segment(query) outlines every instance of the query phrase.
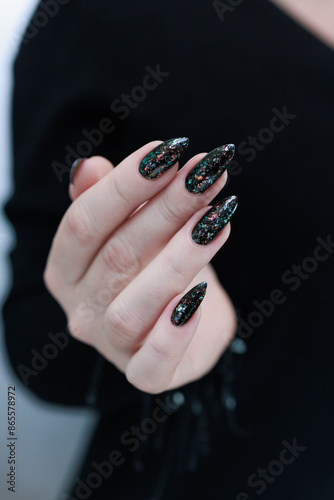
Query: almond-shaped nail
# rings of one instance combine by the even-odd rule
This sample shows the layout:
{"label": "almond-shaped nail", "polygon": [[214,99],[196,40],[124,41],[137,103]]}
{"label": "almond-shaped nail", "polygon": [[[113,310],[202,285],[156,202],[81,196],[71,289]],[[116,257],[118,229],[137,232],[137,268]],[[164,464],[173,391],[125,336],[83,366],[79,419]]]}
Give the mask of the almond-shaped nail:
{"label": "almond-shaped nail", "polygon": [[205,281],[200,283],[194,287],[181,298],[174,310],[171,316],[171,321],[173,325],[177,326],[181,326],[185,324],[194,314],[200,305],[205,296],[207,287],[207,283]]}
{"label": "almond-shaped nail", "polygon": [[192,237],[195,242],[201,245],[207,245],[218,235],[227,224],[236,210],[238,204],[238,200],[236,196],[231,196],[221,200],[211,208],[208,211],[195,225],[192,231]]}
{"label": "almond-shaped nail", "polygon": [[234,144],[228,144],[219,147],[213,150],[209,153],[198,163],[193,168],[188,174],[185,180],[185,186],[188,191],[194,193],[202,193],[211,187],[221,176],[225,171],[235,152],[235,148]]}
{"label": "almond-shaped nail", "polygon": [[69,175],[69,183],[72,184],[73,184],[73,179],[75,172],[78,167],[86,158],[79,158],[75,160],[71,167]]}
{"label": "almond-shaped nail", "polygon": [[189,144],[189,139],[185,137],[167,140],[156,147],[141,160],[139,167],[139,172],[148,179],[155,179],[161,176],[179,160],[184,153]]}

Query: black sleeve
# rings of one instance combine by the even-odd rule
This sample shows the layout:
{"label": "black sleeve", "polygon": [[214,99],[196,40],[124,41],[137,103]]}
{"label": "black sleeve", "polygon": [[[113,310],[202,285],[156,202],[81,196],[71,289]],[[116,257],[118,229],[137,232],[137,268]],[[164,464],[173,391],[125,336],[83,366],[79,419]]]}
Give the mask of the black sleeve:
{"label": "black sleeve", "polygon": [[[110,158],[119,135],[117,131],[97,145],[99,137],[86,137],[82,130],[91,131],[110,110],[110,98],[93,87],[91,73],[87,71],[87,58],[90,59],[91,51],[85,51],[83,40],[86,34],[87,20],[78,20],[79,9],[74,12],[70,5],[64,5],[59,14],[34,36],[24,38],[14,68],[13,112],[12,117],[14,191],[5,206],[5,214],[14,228],[16,237],[15,246],[10,255],[12,274],[12,286],[4,305],[3,314],[5,329],[5,338],[11,364],[24,384],[41,397],[50,401],[68,405],[91,405],[106,409],[117,403],[118,407],[129,400],[138,397],[139,392],[128,383],[123,375],[92,348],[77,341],[68,335],[66,318],[61,308],[46,290],[42,277],[53,236],[70,202],[68,194],[68,174],[71,164],[76,157],[100,154]],[[32,33],[28,26],[27,35]]]}

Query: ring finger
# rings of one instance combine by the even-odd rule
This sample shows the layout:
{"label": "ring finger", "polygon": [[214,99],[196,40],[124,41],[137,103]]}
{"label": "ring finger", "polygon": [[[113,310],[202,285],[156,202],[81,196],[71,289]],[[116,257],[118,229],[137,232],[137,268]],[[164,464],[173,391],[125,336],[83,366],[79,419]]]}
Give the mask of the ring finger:
{"label": "ring finger", "polygon": [[196,275],[212,258],[229,236],[229,221],[237,207],[237,199],[234,195],[223,200],[208,210],[207,207],[196,213],[168,244],[132,282],[115,298],[106,311],[104,326],[99,336],[98,343],[102,352],[107,356],[108,350],[108,345],[121,351],[134,351],[143,340],[145,336],[152,328],[168,302],[176,295],[184,290]]}

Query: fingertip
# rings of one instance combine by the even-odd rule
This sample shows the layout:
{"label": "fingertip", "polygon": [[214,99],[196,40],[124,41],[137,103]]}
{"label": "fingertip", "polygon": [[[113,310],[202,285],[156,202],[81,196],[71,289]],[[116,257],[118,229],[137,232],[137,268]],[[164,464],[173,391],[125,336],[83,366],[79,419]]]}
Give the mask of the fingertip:
{"label": "fingertip", "polygon": [[69,195],[72,201],[76,199],[81,194],[100,180],[112,171],[114,167],[110,161],[101,156],[95,156],[88,158],[78,158],[73,164],[70,171],[69,180],[70,181],[69,188]]}

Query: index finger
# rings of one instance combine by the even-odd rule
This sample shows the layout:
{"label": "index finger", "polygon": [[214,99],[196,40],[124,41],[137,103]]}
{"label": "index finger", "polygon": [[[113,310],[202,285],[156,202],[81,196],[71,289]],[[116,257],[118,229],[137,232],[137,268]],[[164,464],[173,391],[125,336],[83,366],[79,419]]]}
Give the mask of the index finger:
{"label": "index finger", "polygon": [[[189,143],[189,139],[185,138],[173,139],[161,143],[157,141],[149,143],[133,153],[102,179],[85,191],[71,205],[64,216],[54,239],[48,261],[45,279],[51,276],[63,284],[75,284],[83,275],[94,257],[101,246],[117,227],[141,204],[153,196],[167,185],[177,173],[177,167],[172,168],[183,154]],[[94,168],[93,158],[91,168]]]}

